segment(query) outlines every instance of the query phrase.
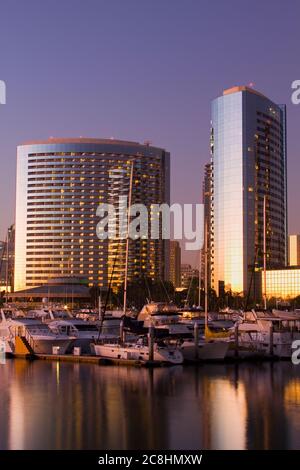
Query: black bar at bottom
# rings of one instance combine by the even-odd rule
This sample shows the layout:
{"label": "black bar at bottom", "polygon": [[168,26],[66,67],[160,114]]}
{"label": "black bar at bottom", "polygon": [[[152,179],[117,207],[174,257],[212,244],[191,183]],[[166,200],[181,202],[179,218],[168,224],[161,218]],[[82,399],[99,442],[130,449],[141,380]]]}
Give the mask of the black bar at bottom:
{"label": "black bar at bottom", "polygon": [[177,451],[162,451],[158,450],[148,451],[76,451],[39,451],[0,451],[0,463],[2,469],[4,464],[10,465],[19,464],[26,465],[30,465],[30,469],[37,467],[41,468],[45,465],[60,468],[59,465],[64,464],[76,467],[82,467],[83,469],[96,467],[100,469],[104,467],[111,466],[130,469],[140,467],[142,464],[144,468],[163,465],[180,466],[185,465],[206,468],[210,468],[216,465],[229,465],[233,468],[237,468],[241,469],[240,465],[259,464],[260,468],[264,465],[269,465],[274,461],[276,466],[294,464],[295,460],[300,458],[300,451],[280,451],[276,450],[262,451],[212,451],[214,450],[196,451],[183,450]]}

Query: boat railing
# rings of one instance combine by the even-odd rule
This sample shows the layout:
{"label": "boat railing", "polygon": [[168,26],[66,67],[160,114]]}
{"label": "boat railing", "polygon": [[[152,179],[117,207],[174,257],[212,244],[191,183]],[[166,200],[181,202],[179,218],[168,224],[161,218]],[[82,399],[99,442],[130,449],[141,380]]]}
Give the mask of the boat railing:
{"label": "boat railing", "polygon": [[[94,344],[104,345],[108,344],[109,345],[118,343],[122,343],[121,342],[120,338],[99,338],[101,339],[96,339],[94,342]],[[93,343],[92,340],[91,343]]]}
{"label": "boat railing", "polygon": [[35,345],[35,341],[33,337],[27,328],[26,330],[25,328],[25,337],[32,349],[34,350]]}

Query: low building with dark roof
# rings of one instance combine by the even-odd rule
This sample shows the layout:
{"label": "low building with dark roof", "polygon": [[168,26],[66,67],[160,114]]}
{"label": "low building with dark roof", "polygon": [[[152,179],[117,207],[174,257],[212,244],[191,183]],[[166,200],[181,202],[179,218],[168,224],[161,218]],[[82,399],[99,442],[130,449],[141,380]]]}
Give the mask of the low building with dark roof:
{"label": "low building with dark roof", "polygon": [[46,284],[37,287],[15,292],[10,294],[10,299],[14,301],[26,301],[31,300],[35,302],[42,301],[46,299],[53,301],[62,302],[62,301],[66,303],[75,301],[76,302],[85,302],[90,301],[90,290],[86,279],[80,279],[72,277],[63,277],[61,278],[49,279]]}

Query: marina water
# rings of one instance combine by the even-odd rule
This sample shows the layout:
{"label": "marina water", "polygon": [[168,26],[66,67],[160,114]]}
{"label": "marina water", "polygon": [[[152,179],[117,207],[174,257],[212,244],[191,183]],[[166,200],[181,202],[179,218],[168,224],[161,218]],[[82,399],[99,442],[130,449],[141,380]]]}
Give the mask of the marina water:
{"label": "marina water", "polygon": [[0,365],[0,384],[1,396],[0,419],[0,449],[222,449],[300,449],[300,367],[289,362],[234,364],[160,368],[150,370],[143,368],[103,366],[86,364],[17,360],[7,360],[6,365]]}

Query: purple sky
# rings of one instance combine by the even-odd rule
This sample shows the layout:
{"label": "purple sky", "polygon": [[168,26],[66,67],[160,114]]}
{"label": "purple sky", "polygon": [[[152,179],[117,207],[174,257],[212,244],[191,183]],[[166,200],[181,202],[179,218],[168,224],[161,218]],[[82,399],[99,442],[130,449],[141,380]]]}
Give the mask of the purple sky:
{"label": "purple sky", "polygon": [[[210,101],[221,93],[223,89],[238,84],[254,83],[256,88],[278,103],[287,103],[288,116],[289,222],[289,232],[300,232],[299,201],[300,190],[299,163],[300,107],[291,104],[291,81],[299,79],[300,1],[254,0],[248,2],[240,0],[52,0],[1,0],[0,13],[0,79],[7,82],[7,104],[0,107],[0,239],[4,237],[6,227],[14,221],[15,177],[16,145],[25,140],[63,136],[112,137],[140,141],[149,140],[155,145],[164,147],[171,152],[172,166],[172,202],[198,202],[201,191],[203,165],[209,158]],[[186,259],[194,264],[197,256],[191,251]]]}

